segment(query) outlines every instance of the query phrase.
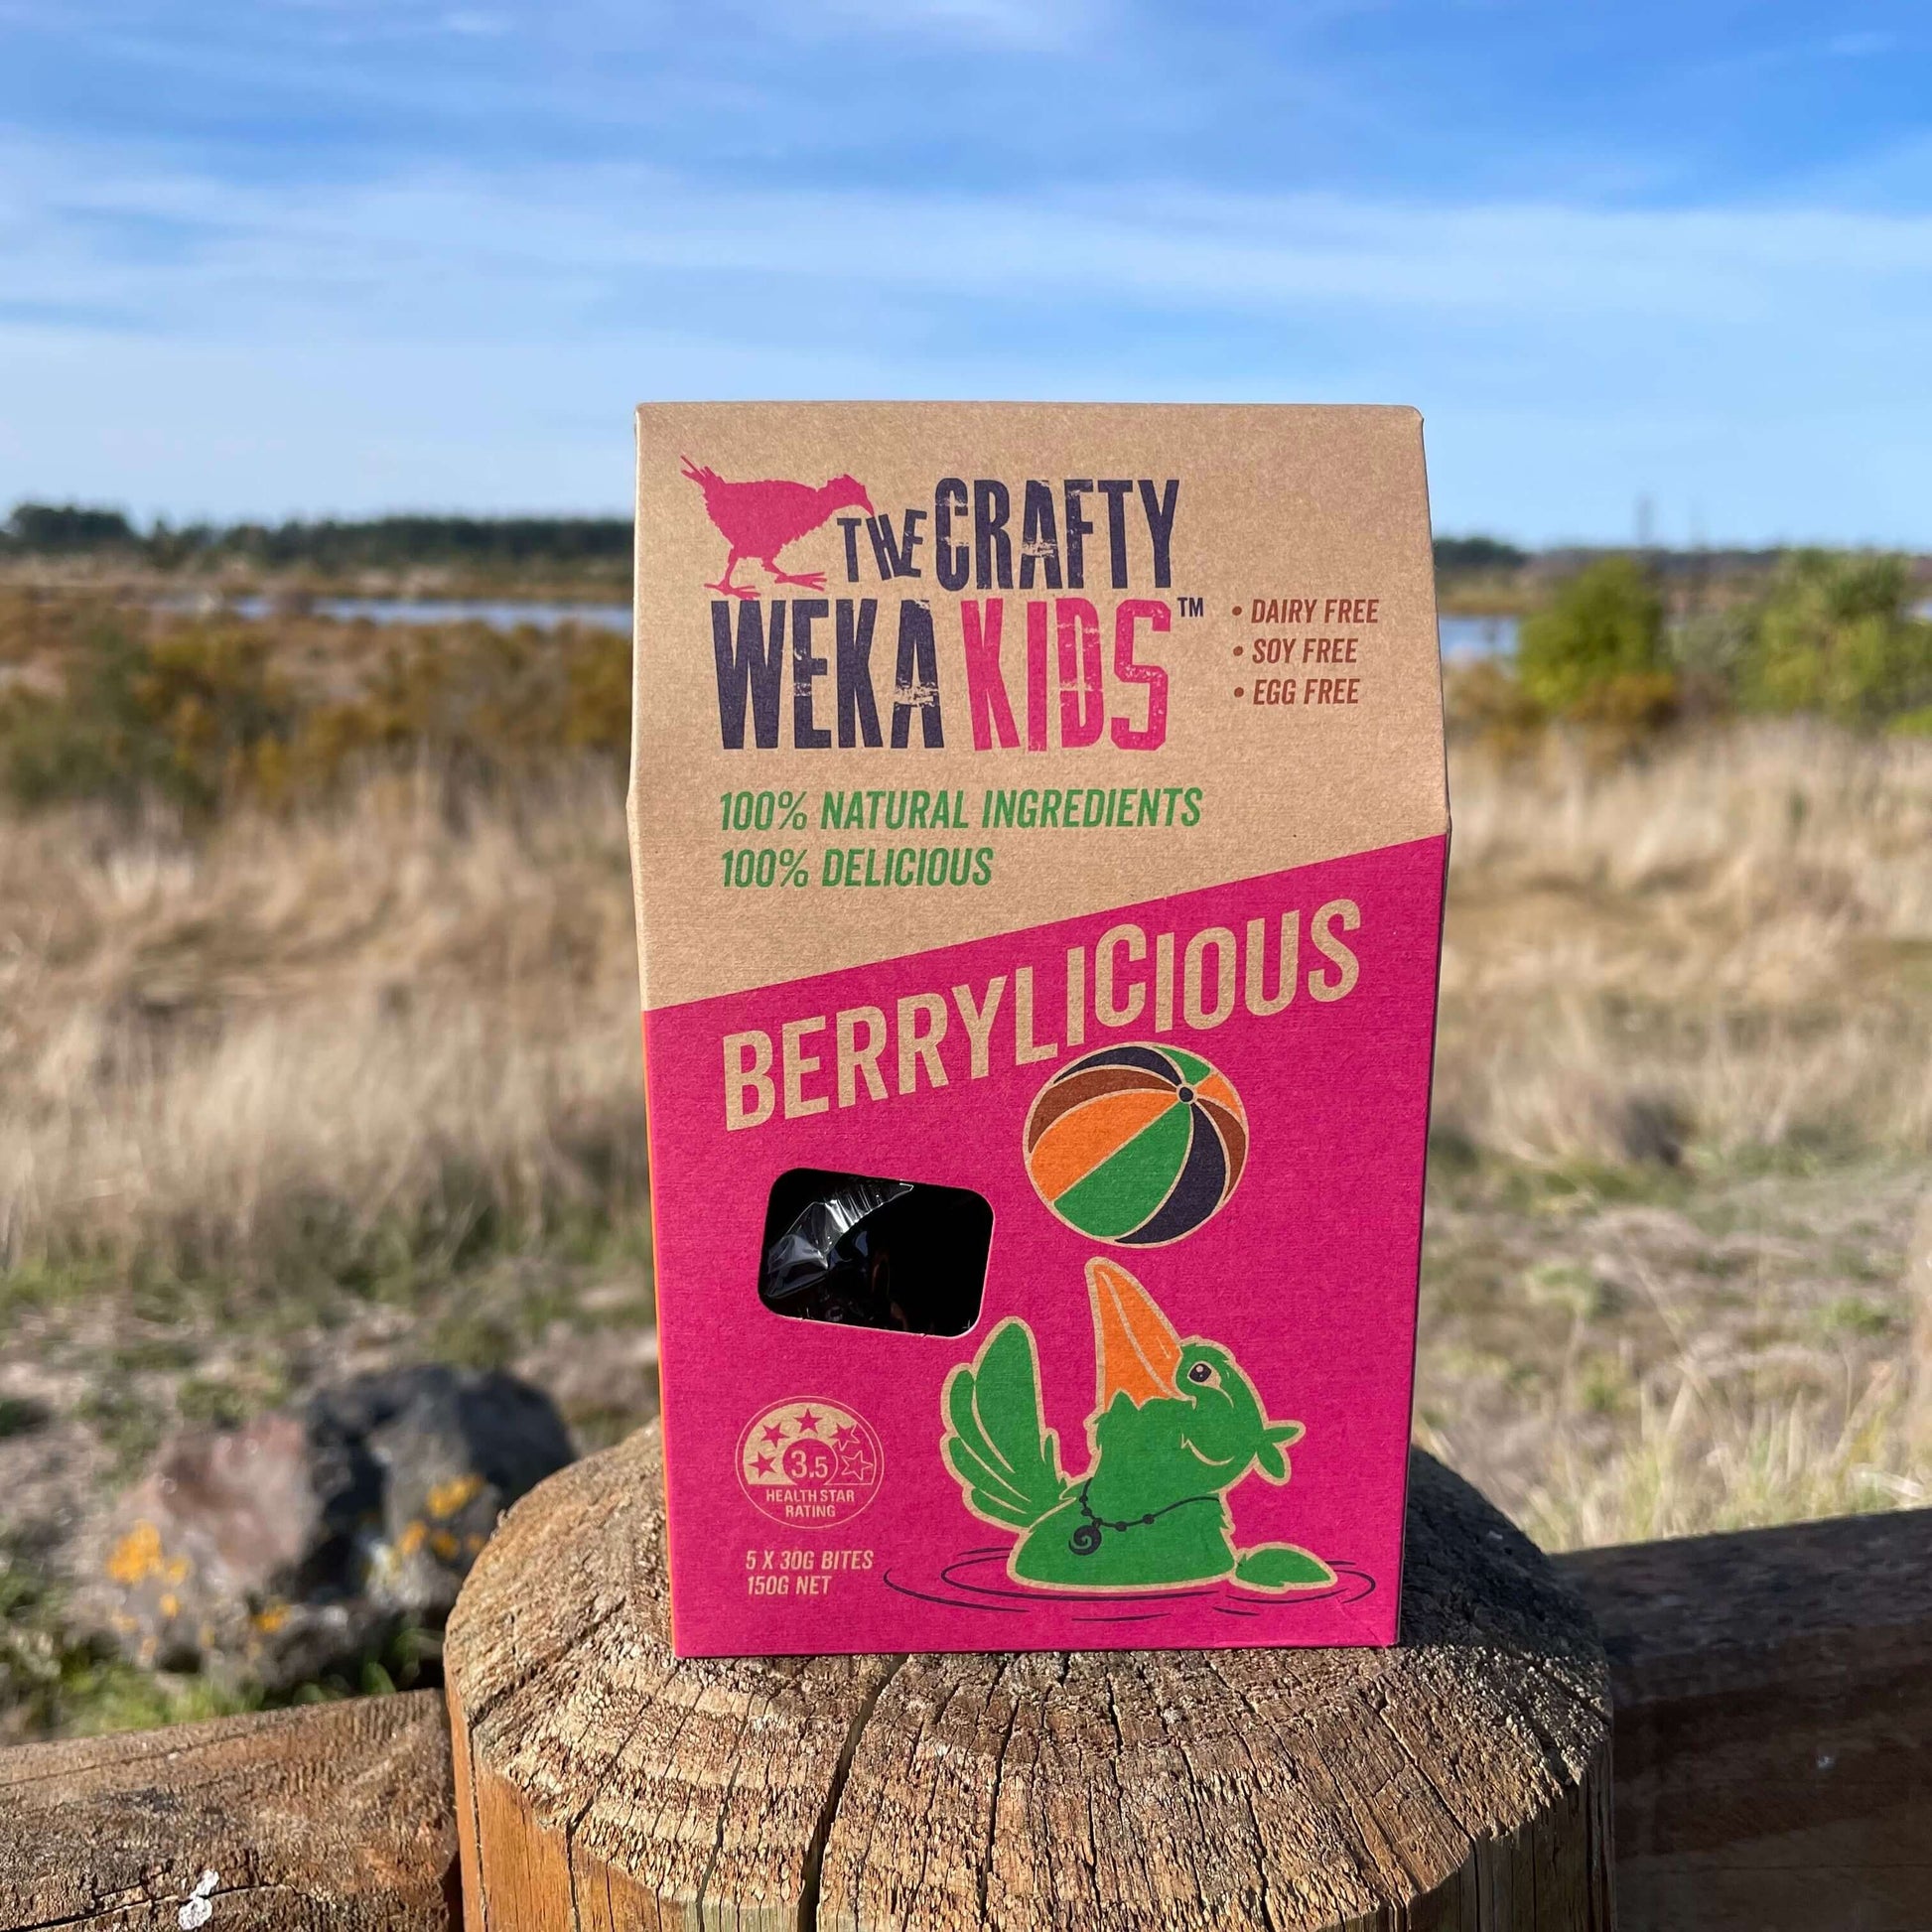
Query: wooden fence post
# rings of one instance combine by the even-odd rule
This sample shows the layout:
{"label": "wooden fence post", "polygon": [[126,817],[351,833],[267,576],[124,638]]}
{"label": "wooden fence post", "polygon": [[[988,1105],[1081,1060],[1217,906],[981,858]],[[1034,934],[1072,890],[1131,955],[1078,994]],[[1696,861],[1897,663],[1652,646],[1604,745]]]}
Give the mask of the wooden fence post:
{"label": "wooden fence post", "polygon": [[1396,1650],[1153,1652],[676,1661],[665,1643],[661,1459],[654,1430],[554,1476],[514,1508],[473,1573],[450,1624],[445,1652],[468,1932],[576,1932],[640,1925],[883,1928],[1610,1928],[1609,1707],[1605,1663],[1587,1612],[1536,1551],[1475,1492],[1420,1453],[1413,1466],[1403,1643]]}

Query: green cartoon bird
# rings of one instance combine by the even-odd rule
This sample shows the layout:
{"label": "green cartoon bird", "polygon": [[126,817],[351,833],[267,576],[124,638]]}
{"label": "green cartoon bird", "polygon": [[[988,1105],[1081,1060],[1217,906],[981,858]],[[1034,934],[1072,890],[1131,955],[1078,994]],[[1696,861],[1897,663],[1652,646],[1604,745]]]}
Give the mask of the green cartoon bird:
{"label": "green cartoon bird", "polygon": [[1230,1578],[1251,1588],[1282,1592],[1326,1588],[1336,1574],[1311,1552],[1286,1543],[1236,1549],[1224,1496],[1253,1469],[1277,1485],[1290,1477],[1285,1449],[1303,1436],[1302,1424],[1267,1420],[1256,1391],[1226,1348],[1198,1337],[1182,1341],[1141,1285],[1116,1263],[1095,1257],[1086,1264],[1096,1338],[1099,1398],[1087,1424],[1092,1454],[1086,1475],[1073,1481],[1061,1469],[1056,1435],[1042,1426],[1039,1374],[1034,1332],[1018,1317],[1000,1322],[972,1363],[955,1367],[943,1388],[944,1453],[974,1516],[1022,1534],[1008,1561],[1015,1580],[1052,1587],[1107,1590],[1163,1587]]}

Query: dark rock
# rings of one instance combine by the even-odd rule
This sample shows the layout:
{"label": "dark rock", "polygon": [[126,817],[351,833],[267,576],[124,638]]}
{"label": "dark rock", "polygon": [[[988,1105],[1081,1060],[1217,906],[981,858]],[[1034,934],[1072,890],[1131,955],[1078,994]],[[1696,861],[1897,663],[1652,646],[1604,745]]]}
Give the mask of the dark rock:
{"label": "dark rock", "polygon": [[380,1649],[403,1623],[438,1626],[501,1511],[575,1453],[562,1420],[546,1395],[511,1376],[431,1365],[360,1377],[315,1394],[302,1411],[267,1414],[238,1431],[185,1431],[164,1444],[144,1477],[118,1502],[106,1527],[83,1605],[137,1663],[162,1668],[196,1668],[274,1691],[352,1666]]}
{"label": "dark rock", "polygon": [[0,1394],[0,1440],[32,1433],[44,1428],[52,1420],[54,1412],[46,1403],[30,1398]]}
{"label": "dark rock", "polygon": [[1628,1162],[1676,1169],[1682,1165],[1685,1150],[1695,1127],[1682,1105],[1670,1096],[1654,1093],[1637,1093],[1624,1096],[1612,1111],[1612,1126],[1620,1151]]}
{"label": "dark rock", "polygon": [[331,1497],[331,1518],[354,1544],[348,1558],[372,1599],[418,1619],[439,1622],[454,1602],[458,1587],[503,1508],[575,1456],[566,1427],[548,1395],[506,1373],[460,1371],[433,1365],[362,1377],[316,1394],[308,1405],[307,1422],[318,1485]]}

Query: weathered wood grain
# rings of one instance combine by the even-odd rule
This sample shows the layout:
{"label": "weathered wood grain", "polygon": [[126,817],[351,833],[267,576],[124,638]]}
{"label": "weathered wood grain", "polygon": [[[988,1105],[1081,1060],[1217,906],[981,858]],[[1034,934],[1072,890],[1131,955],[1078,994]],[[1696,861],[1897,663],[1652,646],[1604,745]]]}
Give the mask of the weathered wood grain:
{"label": "weathered wood grain", "polygon": [[1617,1881],[1621,1926],[1636,1932],[1932,1932],[1932,1509],[1573,1554],[1559,1566],[1593,1609],[1610,1658],[1615,1707]]}
{"label": "weathered wood grain", "polygon": [[1394,1650],[1074,1654],[675,1661],[665,1640],[661,1461],[653,1431],[555,1476],[513,1510],[467,1584],[445,1641],[470,1932],[556,1932],[638,1926],[1026,1928],[1301,1927],[1608,1927],[1608,1706],[1604,1663],[1587,1614],[1537,1553],[1468,1487],[1421,1455],[1414,1464],[1404,1643]]}
{"label": "weathered wood grain", "polygon": [[458,1922],[448,1734],[441,1695],[434,1691],[208,1722],[155,1731],[0,1749],[0,1932],[53,1927],[98,1932],[205,1925],[212,1932],[451,1932]]}

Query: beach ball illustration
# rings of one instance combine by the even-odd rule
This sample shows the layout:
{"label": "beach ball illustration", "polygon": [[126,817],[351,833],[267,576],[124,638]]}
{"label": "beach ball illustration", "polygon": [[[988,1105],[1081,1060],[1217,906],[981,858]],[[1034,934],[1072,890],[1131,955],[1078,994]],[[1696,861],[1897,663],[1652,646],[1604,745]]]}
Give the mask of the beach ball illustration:
{"label": "beach ball illustration", "polygon": [[1138,1042],[1100,1049],[1061,1069],[1040,1089],[1030,1110],[1025,1131],[1026,1164],[1035,1186],[1053,1213],[1080,1233],[1121,1246],[1146,1247],[1177,1241],[1205,1223],[1231,1197],[1245,1163],[1250,1137],[1245,1109],[1228,1078],[1196,1054]]}

